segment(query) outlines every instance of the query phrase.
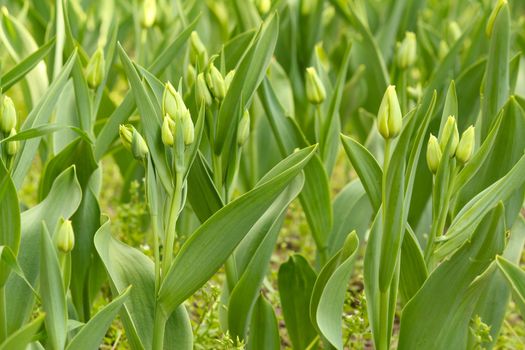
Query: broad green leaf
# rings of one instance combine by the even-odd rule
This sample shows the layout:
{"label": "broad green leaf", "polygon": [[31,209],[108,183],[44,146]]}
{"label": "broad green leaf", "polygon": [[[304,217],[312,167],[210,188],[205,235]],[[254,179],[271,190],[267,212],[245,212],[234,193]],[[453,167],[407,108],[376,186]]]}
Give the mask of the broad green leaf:
{"label": "broad green leaf", "polygon": [[32,139],[54,133],[61,130],[66,129],[71,129],[76,132],[75,127],[63,125],[51,124],[45,124],[36,127],[24,130],[12,136],[7,137],[1,140],[0,139],[0,144],[5,143],[11,141],[16,141]]}
{"label": "broad green leaf", "polygon": [[460,249],[449,259],[445,261],[434,270],[422,287],[404,308],[402,313],[398,349],[460,349],[466,348],[469,330],[469,323],[475,306],[481,292],[486,285],[487,278],[478,278],[482,273],[486,276],[492,273],[490,267],[496,255],[503,251],[504,243],[504,212],[503,207],[500,203],[476,228],[476,232],[472,240],[464,243]]}
{"label": "broad green leaf", "polygon": [[41,250],[40,259],[40,291],[42,306],[46,314],[45,325],[49,343],[52,349],[62,349],[65,347],[67,334],[66,330],[68,317],[66,299],[65,288],[59,261],[57,256],[58,252],[53,243],[45,225],[46,224],[42,224],[40,239]]}
{"label": "broad green leaf", "polygon": [[247,350],[276,350],[280,349],[280,342],[279,327],[275,313],[270,303],[260,294],[253,308],[253,312],[251,317],[250,330],[251,328],[250,335],[247,346]]}
{"label": "broad green leaf", "polygon": [[[21,218],[21,242],[18,256],[18,260],[24,274],[31,285],[36,286],[40,269],[41,233],[42,221],[48,227],[55,228],[59,218],[69,218],[76,211],[81,199],[81,189],[76,176],[74,167],[70,167],[56,178],[48,195],[40,204],[22,213]],[[23,279],[15,275],[11,274],[6,285],[6,299],[10,300],[6,306],[7,314],[8,334],[13,333],[26,323],[31,314],[34,300],[33,292]]]}
{"label": "broad green leaf", "polygon": [[435,259],[440,259],[445,257],[455,250],[465,242],[471,234],[474,228],[480,223],[483,218],[496,203],[507,200],[513,193],[525,183],[525,177],[522,176],[525,171],[525,155],[516,164],[503,178],[502,178],[481,192],[468,203],[463,208],[457,215],[452,222],[445,236],[437,240],[441,243],[437,248],[435,252]]}
{"label": "broad green leaf", "polygon": [[40,47],[35,51],[24,59],[14,67],[6,73],[1,76],[1,87],[3,92],[7,91],[14,85],[22,79],[39,64],[39,62],[45,58],[49,53],[53,47],[55,43],[55,39],[53,38],[48,42]]}
{"label": "broad green leaf", "polygon": [[[64,66],[59,74],[51,84],[37,104],[31,111],[22,125],[20,129],[22,131],[42,125],[47,124],[58,100],[66,84],[77,53],[73,53]],[[13,180],[17,189],[22,185],[22,181],[29,170],[38,149],[40,142],[40,138],[27,140],[27,141],[21,145],[21,149],[16,158],[13,174]]]}
{"label": "broad green leaf", "polygon": [[373,212],[372,206],[363,186],[359,180],[354,180],[348,184],[338,193],[333,202],[334,224],[328,240],[329,257],[330,257],[338,251],[342,247],[349,230],[356,230],[358,236],[361,241],[365,241],[365,235],[369,227]]}
{"label": "broad green leaf", "polygon": [[[257,187],[234,200],[218,211],[197,229],[183,245],[169,270],[160,288],[158,300],[165,315],[169,315],[172,311],[206,282],[220,267],[261,216],[275,200],[282,191],[303,169],[315,152],[315,147],[312,146],[296,152],[284,160],[275,167],[271,178],[263,179]],[[202,260],[205,255],[208,259]]]}
{"label": "broad green leaf", "polygon": [[493,24],[492,32],[490,38],[490,43],[488,59],[486,67],[481,113],[481,140],[484,140],[489,131],[493,120],[497,117],[497,113],[509,97],[509,91],[510,87],[509,74],[510,26],[511,26],[509,5],[505,2],[499,10]]}
{"label": "broad green leaf", "polygon": [[381,188],[382,170],[373,155],[363,146],[353,139],[345,135],[341,135],[341,140],[347,155],[361,181],[361,182],[367,193],[373,208],[376,210],[380,207],[382,199],[381,196]]}
{"label": "broad green leaf", "polygon": [[[0,245],[9,247],[15,255],[17,254],[20,242],[20,230],[21,225],[20,216],[20,211],[17,192],[11,177],[3,162],[0,159]],[[0,277],[0,285],[3,285],[4,279]],[[2,275],[4,271],[0,268],[0,275]]]}
{"label": "broad green leaf", "polygon": [[[321,332],[329,342],[338,349],[343,349],[343,333],[341,316],[343,311],[345,297],[348,285],[352,272],[354,256],[359,245],[359,240],[356,233],[352,232],[346,239],[342,249],[333,259],[337,259],[338,262],[334,269],[329,268],[321,270],[315,285],[312,295],[315,295],[317,288],[321,289],[321,293],[316,310],[316,322]],[[326,272],[330,275],[327,277],[323,276]],[[324,266],[329,267],[330,263]],[[319,285],[317,281],[322,281]]]}
{"label": "broad green leaf", "polygon": [[[106,268],[111,281],[112,289],[115,295],[121,294],[132,284],[132,288],[129,292],[129,297],[121,314],[128,339],[132,349],[150,349],[153,337],[153,327],[155,307],[155,293],[154,264],[150,259],[138,250],[128,246],[112,237],[110,230],[110,222],[106,221],[97,232],[95,236],[95,246]],[[166,323],[164,349],[176,349],[187,350],[192,349],[193,344],[190,322],[185,307],[181,304]]]}
{"label": "broad green leaf", "polygon": [[70,350],[79,349],[92,349],[94,350],[99,349],[101,342],[109,327],[125,302],[129,296],[129,292],[132,287],[128,287],[125,291],[98,312],[93,318],[89,320],[71,340],[68,344],[66,349]]}
{"label": "broad green leaf", "polygon": [[309,345],[316,337],[317,333],[310,320],[309,315],[309,311],[310,299],[316,278],[316,274],[307,261],[303,256],[297,254],[290,257],[288,261],[280,266],[278,277],[278,283],[282,309],[287,331],[294,349],[302,350],[307,349]]}
{"label": "broad green leaf", "polygon": [[[133,112],[136,106],[133,95],[128,93],[117,109],[115,109],[98,135],[95,145],[95,159],[99,160],[104,156],[118,135],[118,129],[119,125],[125,122]],[[173,57],[183,48],[192,31],[195,29],[198,19],[195,19],[162,51],[148,68],[148,71],[155,75],[162,73],[173,61]]]}
{"label": "broad green leaf", "polygon": [[399,291],[402,299],[406,302],[412,298],[425,282],[428,276],[428,271],[421,248],[414,233],[411,228],[407,226],[407,229],[404,235],[401,251],[400,272]]}
{"label": "broad green leaf", "polygon": [[517,303],[519,307],[522,314],[525,314],[525,271],[514,263],[511,262],[504,258],[505,257],[498,256],[496,261],[499,268],[505,277],[507,281],[512,289],[514,295],[514,299]]}
{"label": "broad green leaf", "polygon": [[228,306],[228,329],[233,337],[245,337],[252,310],[255,305],[264,278],[268,270],[268,265],[277,240],[278,235],[283,223],[286,210],[292,200],[296,198],[300,192],[304,183],[304,175],[295,178],[257,222],[236,249],[235,260],[239,279],[230,294]]}
{"label": "broad green leaf", "polygon": [[19,328],[4,341],[0,346],[0,350],[25,349],[31,341],[32,342],[34,337],[40,329],[43,322],[45,318],[45,315],[39,315],[35,319]]}

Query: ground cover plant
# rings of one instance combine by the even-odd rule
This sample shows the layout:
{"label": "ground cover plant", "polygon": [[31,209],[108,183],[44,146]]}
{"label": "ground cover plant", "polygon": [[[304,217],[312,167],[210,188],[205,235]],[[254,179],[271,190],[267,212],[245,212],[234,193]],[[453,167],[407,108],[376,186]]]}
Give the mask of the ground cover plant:
{"label": "ground cover plant", "polygon": [[29,1],[1,1],[0,45],[0,349],[444,349],[525,349],[525,220],[525,63],[525,3],[518,0],[133,0],[73,0]]}

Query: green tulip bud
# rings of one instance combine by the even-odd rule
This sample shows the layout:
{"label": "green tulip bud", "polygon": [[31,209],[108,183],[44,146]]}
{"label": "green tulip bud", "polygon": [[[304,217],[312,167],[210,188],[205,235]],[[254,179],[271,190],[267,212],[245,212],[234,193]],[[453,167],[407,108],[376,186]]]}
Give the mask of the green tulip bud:
{"label": "green tulip bud", "polygon": [[196,86],[196,92],[195,90],[197,102],[199,105],[202,101],[206,106],[210,106],[212,103],[212,97],[209,91],[205,81],[204,75],[203,73],[199,73],[197,77]]}
{"label": "green tulip bud", "polygon": [[199,68],[202,69],[206,64],[208,60],[208,54],[205,46],[201,40],[197,32],[193,31],[190,36],[190,60],[193,65],[199,64]]}
{"label": "green tulip bud", "polygon": [[382,99],[378,112],[378,119],[377,126],[380,134],[386,139],[395,138],[400,133],[402,126],[402,115],[397,95],[395,90],[395,86],[389,85]]}
{"label": "green tulip bud", "polygon": [[256,0],[255,4],[259,12],[264,15],[265,14],[270,10],[271,6],[271,0]]}
{"label": "green tulip bud", "polygon": [[250,128],[250,115],[248,110],[245,110],[239,122],[237,133],[237,143],[239,147],[245,144],[249,136]]}
{"label": "green tulip bud", "polygon": [[12,100],[9,96],[1,96],[2,102],[0,108],[0,131],[7,134],[14,128],[16,127],[17,121],[16,109]]}
{"label": "green tulip bud", "polygon": [[[19,147],[19,141],[15,140],[16,141],[8,141],[6,147],[6,151],[8,156],[11,157],[15,156],[18,151]],[[10,132],[8,136],[10,137],[15,135],[17,134],[15,129],[13,127]]]}
{"label": "green tulip bud", "polygon": [[208,87],[210,91],[217,100],[222,101],[226,94],[226,86],[225,81],[222,75],[212,62],[208,66],[208,68],[206,72],[206,76],[205,76]]}
{"label": "green tulip bud", "polygon": [[308,101],[313,104],[321,104],[326,98],[326,91],[324,85],[318,75],[314,67],[310,67],[306,69],[306,93]]}
{"label": "green tulip bud", "polygon": [[163,114],[165,115],[169,115],[172,119],[176,120],[182,117],[187,109],[182,97],[178,91],[176,91],[172,84],[169,82],[165,84],[162,102]]}
{"label": "green tulip bud", "polygon": [[403,69],[408,67],[414,64],[416,60],[417,50],[416,35],[412,32],[406,32],[404,40],[401,43],[398,50],[397,61],[398,66]]}
{"label": "green tulip bud", "polygon": [[133,130],[134,130],[133,126],[129,125],[125,125],[121,124],[119,127],[119,134],[122,145],[129,151],[131,151],[131,145],[133,134]]}
{"label": "green tulip bud", "polygon": [[174,144],[174,137],[172,131],[171,132],[170,122],[175,124],[175,122],[169,118],[170,117],[166,115],[164,118],[163,123],[161,129],[161,136],[163,144],[167,146],[173,146]]}
{"label": "green tulip bud", "polygon": [[496,19],[499,13],[504,6],[507,5],[507,0],[499,0],[489,17],[486,28],[486,34],[489,38],[491,36]]}
{"label": "green tulip bud", "polygon": [[235,68],[234,70],[230,70],[226,75],[224,79],[226,87],[226,91],[228,91],[232,81],[235,75]]}
{"label": "green tulip bud", "polygon": [[75,238],[73,229],[71,221],[61,218],[59,222],[59,226],[56,235],[56,240],[58,249],[63,253],[68,253],[72,251],[74,247],[75,242]]}
{"label": "green tulip bud", "polygon": [[141,16],[140,20],[142,28],[148,28],[152,27],[155,22],[157,10],[156,1],[154,0],[144,0],[142,4],[141,11]]}
{"label": "green tulip bud", "polygon": [[447,34],[448,42],[451,44],[455,43],[458,40],[462,33],[460,28],[457,22],[455,21],[451,21],[448,25],[447,30]]}
{"label": "green tulip bud", "polygon": [[463,133],[457,147],[456,152],[456,158],[459,162],[463,164],[467,163],[470,159],[472,155],[474,147],[475,141],[475,129],[472,125],[466,129]]}
{"label": "green tulip bud", "polygon": [[449,116],[447,119],[440,138],[440,146],[442,151],[444,152],[445,148],[451,137],[452,139],[449,150],[449,155],[451,158],[455,155],[457,146],[459,141],[459,134],[457,126],[456,120],[453,116]]}
{"label": "green tulip bud", "polygon": [[104,77],[105,61],[104,56],[104,52],[100,46],[95,52],[89,61],[86,70],[86,79],[88,84],[90,88],[94,89],[98,87],[102,81]]}
{"label": "green tulip bud", "polygon": [[439,59],[441,60],[445,58],[449,51],[449,47],[445,41],[443,40],[441,40],[439,44],[438,55]]}
{"label": "green tulip bud", "polygon": [[186,110],[186,112],[181,119],[183,130],[184,145],[189,145],[193,143],[194,139],[194,126],[189,110]]}
{"label": "green tulip bud", "polygon": [[197,73],[194,66],[191,63],[187,68],[187,72],[186,76],[188,87],[192,87],[194,84],[196,79]]}
{"label": "green tulip bud", "polygon": [[148,154],[149,150],[145,141],[141,135],[134,129],[133,134],[131,146],[131,150],[133,155],[135,159],[140,160],[144,160]]}
{"label": "green tulip bud", "polygon": [[428,142],[426,158],[427,158],[427,164],[431,172],[434,174],[437,172],[441,160],[442,154],[441,149],[438,141],[436,137],[431,134]]}

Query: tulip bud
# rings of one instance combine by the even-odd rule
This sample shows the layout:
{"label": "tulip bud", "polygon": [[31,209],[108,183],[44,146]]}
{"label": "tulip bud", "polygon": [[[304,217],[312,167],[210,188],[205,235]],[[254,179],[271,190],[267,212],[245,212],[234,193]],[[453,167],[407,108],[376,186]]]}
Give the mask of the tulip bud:
{"label": "tulip bud", "polygon": [[226,75],[224,79],[226,87],[226,91],[228,91],[232,81],[235,75],[236,70],[230,70]]}
{"label": "tulip bud", "polygon": [[186,110],[186,112],[181,119],[183,130],[184,145],[190,145],[194,140],[194,126],[189,110]]}
{"label": "tulip bud", "polygon": [[318,75],[314,67],[310,67],[306,69],[306,93],[308,101],[313,104],[321,104],[325,100],[326,96],[326,91],[324,85]]}
{"label": "tulip bud", "polygon": [[152,27],[155,21],[156,17],[157,10],[156,1],[154,0],[144,0],[142,4],[141,11],[141,19],[140,17],[141,24],[143,28],[148,28]]}
{"label": "tulip bud", "polygon": [[403,69],[408,67],[414,64],[416,60],[417,51],[416,36],[413,32],[406,32],[404,40],[401,43],[398,50],[397,61],[398,66]]}
{"label": "tulip bud", "polygon": [[427,164],[431,172],[434,174],[437,172],[441,160],[442,154],[439,143],[436,137],[431,134],[428,142],[426,158],[427,158]]}
{"label": "tulip bud", "polygon": [[199,64],[199,69],[203,68],[208,60],[208,54],[205,46],[201,40],[197,32],[193,31],[190,36],[190,41],[191,45],[190,48],[190,59],[192,64],[195,65]]}
{"label": "tulip bud", "polygon": [[68,253],[72,251],[74,247],[75,242],[75,238],[73,229],[71,221],[61,218],[58,230],[56,234],[56,240],[59,251],[63,253]]}
{"label": "tulip bud", "polygon": [[175,122],[169,118],[170,117],[166,115],[164,118],[163,123],[161,129],[161,135],[162,141],[165,146],[172,146],[174,143],[174,137],[172,131],[171,132],[170,122],[175,124]]}
{"label": "tulip bud", "polygon": [[458,40],[462,33],[460,28],[457,22],[455,21],[451,21],[448,25],[447,32],[448,42],[451,44],[455,43]]}
{"label": "tulip bud", "polygon": [[133,132],[134,128],[130,125],[125,125],[121,124],[119,127],[119,134],[122,145],[129,151],[131,151],[131,145],[133,134]]}
{"label": "tulip bud", "polygon": [[256,0],[256,2],[255,4],[259,12],[264,15],[265,14],[270,10],[271,6],[271,0]]}
{"label": "tulip bud", "polygon": [[199,105],[202,101],[206,106],[210,106],[212,103],[212,97],[209,91],[204,78],[204,74],[203,73],[199,73],[197,77],[196,86],[196,96],[197,102]]}
{"label": "tulip bud", "polygon": [[197,74],[195,68],[191,63],[187,68],[187,74],[186,76],[188,87],[192,87],[194,85]]}
{"label": "tulip bud", "polygon": [[133,135],[132,139],[131,148],[132,153],[135,159],[140,160],[144,160],[148,154],[149,150],[145,141],[141,135],[134,129],[133,131]]}
{"label": "tulip bud", "polygon": [[88,84],[90,88],[94,89],[98,87],[102,81],[104,77],[104,69],[105,64],[104,53],[100,46],[95,52],[89,61],[86,70],[86,79]]}
{"label": "tulip bud", "polygon": [[179,92],[175,90],[172,84],[169,82],[165,84],[162,102],[163,114],[165,115],[169,115],[172,119],[176,120],[182,117],[187,109],[181,96]]}
{"label": "tulip bud", "polygon": [[7,134],[14,128],[16,127],[17,121],[16,109],[12,100],[9,96],[2,96],[2,102],[0,108],[0,131],[1,131]]}
{"label": "tulip bud", "polygon": [[206,76],[205,76],[208,87],[213,96],[219,101],[223,100],[226,94],[226,86],[225,81],[222,75],[218,69],[217,69],[213,63],[210,63],[206,72]]}
{"label": "tulip bud", "polygon": [[463,133],[461,138],[458,144],[456,152],[456,158],[459,162],[463,164],[467,163],[470,159],[473,152],[475,140],[475,129],[472,125],[466,129]]}
{"label": "tulip bud", "polygon": [[250,128],[250,115],[248,110],[245,110],[242,117],[239,122],[237,133],[237,143],[239,147],[243,145],[247,140],[249,136]]}
{"label": "tulip bud", "polygon": [[397,95],[395,90],[395,86],[389,85],[386,91],[381,102],[378,113],[378,120],[377,124],[379,132],[385,139],[395,138],[400,133],[402,126],[402,115]]}
{"label": "tulip bud", "polygon": [[443,40],[441,40],[439,44],[438,56],[440,60],[444,59],[448,53],[449,51],[449,47],[445,41]]}
{"label": "tulip bud", "polygon": [[[16,141],[8,141],[6,147],[6,151],[8,156],[11,157],[15,156],[18,151],[19,147],[19,141],[15,140]],[[14,128],[10,130],[9,137],[16,135],[16,131]]]}
{"label": "tulip bud", "polygon": [[456,120],[453,116],[449,116],[447,119],[440,138],[440,146],[443,153],[446,146],[449,141],[449,138],[452,137],[452,139],[449,150],[449,155],[451,158],[454,156],[459,140],[459,134],[457,126]]}

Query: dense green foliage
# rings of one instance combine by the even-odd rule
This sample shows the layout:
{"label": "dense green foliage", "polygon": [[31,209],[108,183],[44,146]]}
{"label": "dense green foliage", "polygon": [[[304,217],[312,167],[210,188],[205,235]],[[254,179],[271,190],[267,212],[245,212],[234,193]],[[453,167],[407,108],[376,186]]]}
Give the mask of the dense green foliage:
{"label": "dense green foliage", "polygon": [[519,0],[139,0],[76,0],[24,1],[4,0],[0,21],[0,299],[0,350],[23,349],[252,349],[481,349],[525,347],[525,275],[522,260],[525,237],[525,65],[521,54],[525,49],[525,3]]}

